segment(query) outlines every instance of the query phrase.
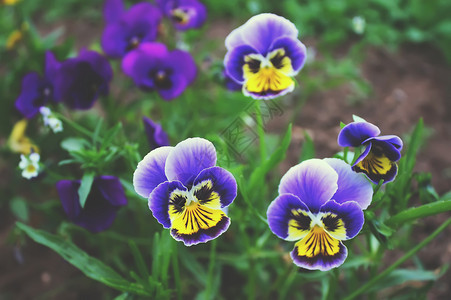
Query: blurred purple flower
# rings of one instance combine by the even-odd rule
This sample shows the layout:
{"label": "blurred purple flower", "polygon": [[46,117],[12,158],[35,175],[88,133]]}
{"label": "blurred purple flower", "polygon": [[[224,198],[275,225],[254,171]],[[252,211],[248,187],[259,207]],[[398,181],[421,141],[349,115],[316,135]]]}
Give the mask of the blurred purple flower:
{"label": "blurred purple flower", "polygon": [[95,233],[105,230],[111,226],[116,216],[117,210],[128,203],[122,186],[118,178],[111,176],[100,176],[95,178],[93,183],[84,208],[81,207],[78,194],[78,190],[80,186],[80,180],[61,180],[55,184],[64,210],[70,220],[76,224],[89,230]]}
{"label": "blurred purple flower", "polygon": [[109,87],[109,83],[113,77],[113,73],[109,62],[105,57],[94,51],[88,50],[82,50],[77,58],[70,58],[62,62],[55,76],[54,83],[54,92],[56,101],[63,101],[69,107],[73,109],[88,109],[92,107],[95,101],[99,96],[108,94]]}
{"label": "blurred purple flower", "polygon": [[153,122],[150,118],[144,117],[143,117],[143,121],[148,141],[151,149],[155,149],[159,147],[165,146],[169,146],[170,145],[168,136],[166,132],[165,132],[160,124]]}
{"label": "blurred purple flower", "polygon": [[156,2],[159,6],[163,12],[165,16],[169,18],[177,29],[182,31],[190,29],[197,28],[201,27],[204,23],[206,19],[207,15],[206,7],[200,2],[196,0],[156,0]]}
{"label": "blurred purple flower", "polygon": [[22,86],[21,93],[16,100],[15,105],[16,109],[25,117],[29,119],[36,115],[38,112],[40,107],[45,105],[55,100],[53,90],[53,82],[56,70],[57,70],[60,64],[55,58],[53,54],[49,51],[46,52],[45,70],[43,78],[37,72],[31,72],[25,75],[22,80]]}
{"label": "blurred purple flower", "polygon": [[136,85],[145,90],[151,91],[156,90],[163,99],[167,100],[171,100],[179,96],[195,78],[196,74],[196,66],[193,58],[188,52],[177,49],[169,52],[165,45],[160,43],[143,43],[136,49],[128,53],[124,58],[122,62],[122,68],[125,74],[131,77],[134,81]]}
{"label": "blurred purple flower", "polygon": [[159,25],[162,16],[158,8],[149,3],[143,2],[138,3],[132,6],[129,10],[125,10],[122,0],[106,0],[104,6],[104,17],[106,24],[101,41],[103,51],[109,56],[115,58],[121,58],[129,51],[137,47],[143,42],[148,42],[156,40]]}

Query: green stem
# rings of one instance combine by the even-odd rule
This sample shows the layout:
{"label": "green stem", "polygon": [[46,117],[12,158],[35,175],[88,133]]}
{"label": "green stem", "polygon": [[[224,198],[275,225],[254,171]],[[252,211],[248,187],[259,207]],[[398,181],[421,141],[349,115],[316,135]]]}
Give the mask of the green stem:
{"label": "green stem", "polygon": [[428,244],[430,242],[445,229],[451,224],[451,218],[449,218],[437,229],[429,236],[399,259],[385,270],[374,277],[372,279],[355,291],[352,294],[345,298],[345,300],[350,300],[355,298],[366,291],[380,280],[385,277],[407,260]]}
{"label": "green stem", "polygon": [[259,137],[260,155],[262,164],[266,159],[267,153],[266,154],[266,149],[265,136],[263,120],[261,111],[260,102],[261,101],[256,100],[254,101],[255,105],[255,109],[257,122],[257,129]]}
{"label": "green stem", "polygon": [[53,112],[54,115],[61,119],[70,126],[77,131],[91,138],[92,136],[92,132],[79,125],[73,121],[67,118],[63,115],[59,113]]}
{"label": "green stem", "polygon": [[212,287],[214,283],[214,272],[216,260],[216,249],[217,241],[215,238],[211,243],[210,253],[209,262],[208,277],[205,296],[205,299],[214,299],[214,295],[211,295],[212,291]]}
{"label": "green stem", "polygon": [[179,267],[178,250],[178,243],[175,241],[171,241],[172,245],[173,243],[172,263],[174,275],[175,287],[176,287],[177,299],[180,300],[182,299],[182,295],[181,282]]}
{"label": "green stem", "polygon": [[399,213],[395,215],[386,221],[385,224],[389,226],[398,226],[417,219],[422,218],[451,210],[451,201],[439,201],[435,202],[416,207],[410,208]]}

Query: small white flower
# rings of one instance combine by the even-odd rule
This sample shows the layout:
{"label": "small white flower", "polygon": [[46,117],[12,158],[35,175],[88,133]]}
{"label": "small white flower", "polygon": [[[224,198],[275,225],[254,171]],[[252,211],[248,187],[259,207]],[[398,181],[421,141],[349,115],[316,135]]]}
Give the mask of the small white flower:
{"label": "small white flower", "polygon": [[365,29],[366,22],[364,18],[360,16],[355,16],[352,20],[352,27],[355,33],[358,34],[363,34],[363,33]]}
{"label": "small white flower", "polygon": [[39,110],[41,114],[44,118],[49,116],[51,114],[51,110],[47,107],[43,106],[39,108]]}
{"label": "small white flower", "polygon": [[39,171],[39,167],[40,155],[37,153],[31,153],[31,154],[27,156],[22,154],[21,156],[21,160],[19,163],[19,168],[22,169],[22,177],[29,179],[38,176]]}
{"label": "small white flower", "polygon": [[55,133],[63,131],[63,126],[61,120],[58,119],[54,117],[51,117],[47,118],[47,124],[52,130]]}

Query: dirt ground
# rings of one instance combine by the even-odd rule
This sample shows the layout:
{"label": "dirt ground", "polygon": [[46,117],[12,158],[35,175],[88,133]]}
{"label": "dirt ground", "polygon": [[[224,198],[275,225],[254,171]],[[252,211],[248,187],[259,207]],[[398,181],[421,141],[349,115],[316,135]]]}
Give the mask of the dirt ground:
{"label": "dirt ground", "polygon": [[[353,113],[380,127],[383,134],[395,134],[401,136],[411,131],[419,118],[423,117],[430,136],[420,152],[415,171],[432,172],[432,184],[440,195],[451,190],[451,157],[448,153],[451,149],[451,68],[445,64],[443,56],[435,50],[422,46],[409,45],[402,48],[395,54],[379,49],[369,49],[361,68],[363,76],[372,86],[373,92],[369,98],[356,104],[349,101],[348,97],[352,91],[350,86],[346,85],[330,90],[313,94],[308,100],[295,120],[292,142],[287,159],[278,167],[282,175],[288,168],[297,163],[303,140],[302,131],[307,130],[312,138],[319,158],[328,157],[340,150],[336,142],[340,121],[346,123],[351,122]],[[92,299],[104,290],[84,276],[52,251],[29,241],[26,246],[19,249],[6,242],[15,221],[6,208],[0,212],[0,299],[63,299],[82,299],[90,293],[88,298]],[[434,270],[451,261],[451,228],[449,228],[418,254],[428,269]],[[428,218],[414,227],[419,241],[436,229],[450,214],[443,214],[432,218]],[[428,295],[428,299],[446,299],[450,294],[451,271],[448,271],[434,286]],[[283,132],[287,123],[292,117],[288,108],[283,115],[273,121],[269,127],[271,132]],[[227,29],[209,33],[219,39],[231,31]],[[66,279],[70,279],[72,286],[67,286]],[[387,252],[387,257],[393,253]]]}

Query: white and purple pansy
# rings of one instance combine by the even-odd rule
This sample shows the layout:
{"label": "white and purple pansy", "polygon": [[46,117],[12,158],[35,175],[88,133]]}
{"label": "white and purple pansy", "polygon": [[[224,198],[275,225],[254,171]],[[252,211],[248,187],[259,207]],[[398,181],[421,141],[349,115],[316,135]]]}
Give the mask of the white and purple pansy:
{"label": "white and purple pansy", "polygon": [[403,146],[402,140],[397,135],[386,135],[380,136],[380,129],[375,125],[361,119],[346,125],[340,132],[338,136],[338,144],[343,147],[356,147],[365,146],[364,150],[354,163],[352,167],[354,171],[364,173],[374,184],[378,184],[381,179],[385,183],[395,180],[394,179],[397,173],[397,162],[401,157],[401,150]]}
{"label": "white and purple pansy", "polygon": [[139,195],[148,198],[148,205],[154,216],[164,227],[171,229],[171,234],[176,240],[181,241],[188,246],[206,242],[217,237],[227,230],[230,224],[230,220],[223,210],[232,203],[237,194],[237,184],[232,174],[223,168],[216,166],[216,151],[212,143],[202,138],[189,138],[172,147],[166,146],[157,148],[146,155],[138,165],[133,177],[133,183],[135,190]]}
{"label": "white and purple pansy", "polygon": [[360,231],[364,222],[363,210],[367,208],[371,202],[373,193],[372,187],[362,174],[354,173],[350,166],[340,159],[308,159],[293,167],[282,177],[279,187],[279,196],[268,206],[267,215],[270,229],[277,236],[288,241],[297,241],[291,255],[295,264],[306,269],[326,271],[341,265],[347,257],[347,249],[342,242],[356,236]]}
{"label": "white and purple pansy", "polygon": [[243,86],[242,90],[245,95],[258,99],[271,99],[288,93],[294,90],[295,82],[292,77],[300,71],[306,61],[306,48],[302,42],[298,40],[298,31],[293,23],[282,17],[274,14],[264,13],[253,17],[244,24],[231,32],[225,40],[227,51],[224,61],[225,70],[232,79]]}
{"label": "white and purple pansy", "polygon": [[207,11],[205,6],[200,1],[196,0],[156,0],[157,5],[158,5],[164,14],[164,15],[168,17],[174,25],[177,30],[184,31],[189,29],[193,29],[201,27],[205,23],[207,15]]}

